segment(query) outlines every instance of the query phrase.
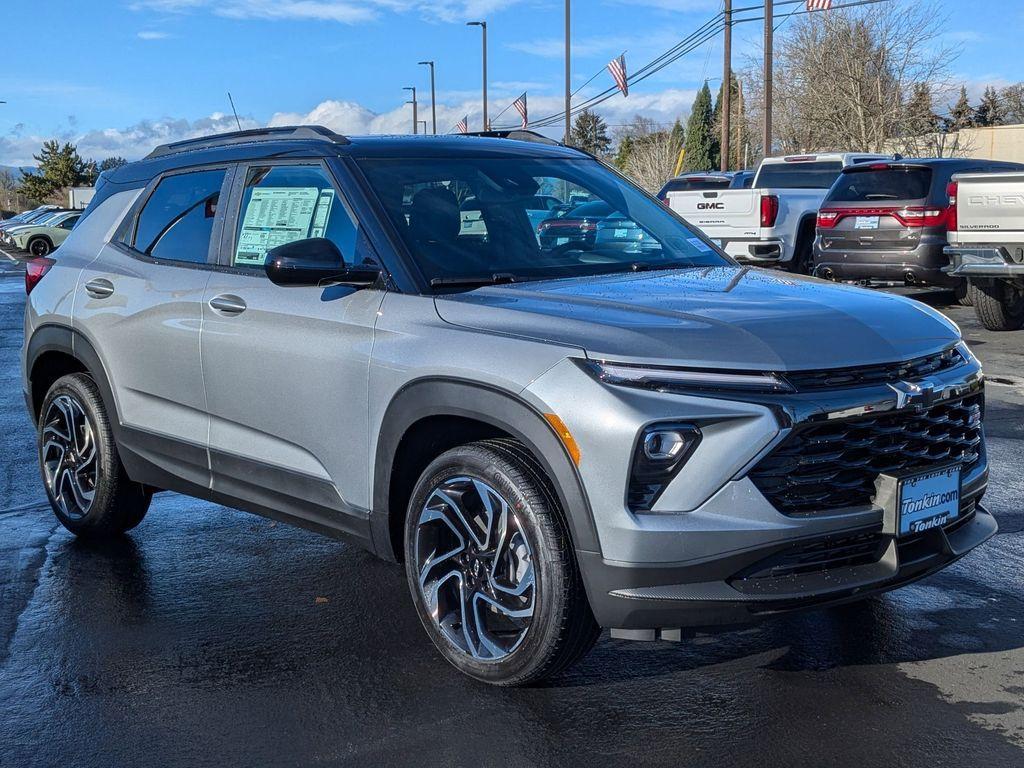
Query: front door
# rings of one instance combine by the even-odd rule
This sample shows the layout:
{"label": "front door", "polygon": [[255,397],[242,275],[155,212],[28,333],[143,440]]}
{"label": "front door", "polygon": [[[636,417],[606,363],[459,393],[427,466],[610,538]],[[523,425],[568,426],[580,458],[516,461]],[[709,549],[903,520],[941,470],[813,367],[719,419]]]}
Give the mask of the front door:
{"label": "front door", "polygon": [[285,512],[309,522],[368,536],[367,378],[376,314],[385,294],[382,290],[341,287],[280,287],[270,282],[263,270],[265,256],[275,245],[320,236],[332,240],[350,264],[373,258],[342,195],[324,164],[302,163],[240,166],[233,199],[237,200],[221,240],[221,268],[212,275],[203,301],[202,366],[210,421],[210,453],[214,492],[226,501],[239,500],[264,512]]}

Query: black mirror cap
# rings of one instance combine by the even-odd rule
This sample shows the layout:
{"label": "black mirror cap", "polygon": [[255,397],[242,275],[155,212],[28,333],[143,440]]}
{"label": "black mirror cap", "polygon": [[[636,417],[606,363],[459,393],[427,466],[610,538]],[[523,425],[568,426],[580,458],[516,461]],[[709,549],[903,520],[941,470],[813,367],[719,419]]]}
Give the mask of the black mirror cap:
{"label": "black mirror cap", "polygon": [[332,283],[361,287],[374,284],[379,278],[380,269],[374,265],[345,266],[343,254],[333,242],[325,238],[309,238],[284,244],[269,251],[266,256],[264,268],[269,279],[278,286],[315,286]]}

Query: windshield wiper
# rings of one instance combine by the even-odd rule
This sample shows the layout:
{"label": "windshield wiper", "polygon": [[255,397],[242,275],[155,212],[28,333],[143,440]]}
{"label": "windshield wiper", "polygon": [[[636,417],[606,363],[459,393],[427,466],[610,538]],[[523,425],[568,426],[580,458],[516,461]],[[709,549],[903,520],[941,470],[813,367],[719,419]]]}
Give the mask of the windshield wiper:
{"label": "windshield wiper", "polygon": [[443,277],[435,277],[430,280],[431,287],[474,287],[503,284],[516,282],[516,276],[510,273],[494,273],[489,276],[465,276]]}

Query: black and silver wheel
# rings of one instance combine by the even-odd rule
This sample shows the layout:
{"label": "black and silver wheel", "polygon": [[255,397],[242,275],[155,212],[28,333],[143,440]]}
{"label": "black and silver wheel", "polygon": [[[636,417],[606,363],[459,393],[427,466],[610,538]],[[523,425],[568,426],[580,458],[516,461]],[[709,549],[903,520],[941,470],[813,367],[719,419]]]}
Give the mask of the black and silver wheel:
{"label": "black and silver wheel", "polygon": [[38,237],[29,241],[27,249],[33,256],[38,258],[47,256],[51,252],[52,247],[49,241],[43,237]]}
{"label": "black and silver wheel", "polygon": [[411,499],[406,529],[406,567],[413,599],[426,630],[446,659],[460,670],[480,680],[499,685],[525,684],[555,674],[579,659],[590,649],[599,632],[587,603],[564,525],[550,488],[533,459],[515,442],[494,440],[453,448],[434,461],[421,476]]}
{"label": "black and silver wheel", "polygon": [[973,299],[976,316],[986,329],[994,331],[1020,330],[1024,325],[1024,291],[1018,285],[1002,280],[989,280],[980,284],[974,283]]}
{"label": "black and silver wheel", "polygon": [[108,419],[94,382],[86,374],[72,374],[57,380],[50,389],[41,407],[38,434],[40,466],[47,495],[57,517],[68,530],[80,535],[114,535],[129,530],[141,521],[149,506],[151,495],[144,487],[128,478],[119,459]]}

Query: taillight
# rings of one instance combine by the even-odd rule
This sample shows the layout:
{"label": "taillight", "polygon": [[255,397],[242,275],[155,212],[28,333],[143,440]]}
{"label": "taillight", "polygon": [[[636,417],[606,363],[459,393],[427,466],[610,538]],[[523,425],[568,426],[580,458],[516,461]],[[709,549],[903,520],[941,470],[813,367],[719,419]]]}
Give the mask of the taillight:
{"label": "taillight", "polygon": [[26,265],[25,280],[25,285],[26,295],[30,294],[34,288],[55,263],[55,259],[44,257],[39,257],[28,261]]}
{"label": "taillight", "polygon": [[821,228],[832,228],[839,220],[841,216],[840,211],[830,210],[822,210],[818,212],[817,219],[817,226]]}
{"label": "taillight", "polygon": [[766,228],[774,226],[779,212],[779,201],[777,196],[773,195],[763,195],[760,199],[760,226]]}
{"label": "taillight", "polygon": [[669,206],[669,202],[667,194],[658,198],[661,203],[666,206]]}
{"label": "taillight", "polygon": [[958,185],[958,181],[951,181],[947,186],[947,194],[949,202],[947,210],[947,229],[950,231],[958,231],[958,226],[957,205]]}
{"label": "taillight", "polygon": [[580,225],[579,228],[581,232],[585,232],[596,231],[597,227],[597,223],[587,220],[583,220]]}
{"label": "taillight", "polygon": [[909,227],[934,227],[945,226],[947,221],[947,208],[907,207],[894,212],[893,216],[903,225]]}

